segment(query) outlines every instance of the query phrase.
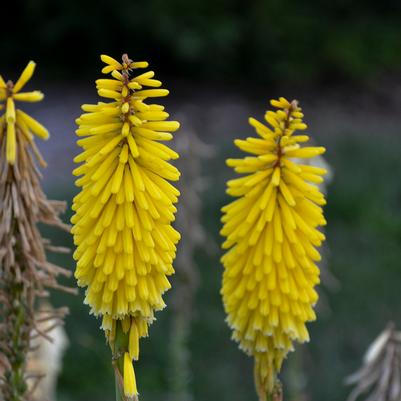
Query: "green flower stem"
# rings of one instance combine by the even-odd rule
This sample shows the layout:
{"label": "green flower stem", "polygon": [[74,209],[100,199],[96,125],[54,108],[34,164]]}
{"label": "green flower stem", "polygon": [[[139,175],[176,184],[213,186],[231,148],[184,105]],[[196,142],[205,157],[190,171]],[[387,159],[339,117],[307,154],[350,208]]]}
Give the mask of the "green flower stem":
{"label": "green flower stem", "polygon": [[124,353],[128,351],[128,346],[129,338],[128,333],[124,333],[121,324],[118,320],[116,323],[116,330],[114,342],[115,343],[111,344],[113,355],[113,364],[115,372],[116,399],[116,401],[131,401],[124,395],[123,384],[124,362]]}
{"label": "green flower stem", "polygon": [[6,401],[23,401],[27,388],[25,373],[26,357],[29,345],[29,339],[30,331],[26,319],[26,313],[24,305],[24,289],[22,283],[18,283],[14,276],[9,284],[9,293],[13,301],[8,314],[7,320],[9,321],[8,326],[8,333],[9,343],[13,345],[7,351],[7,356],[10,363],[10,369],[5,372],[5,379],[7,383],[5,387],[6,390],[4,396]]}
{"label": "green flower stem", "polygon": [[[5,288],[5,293],[8,294],[10,300],[5,314],[5,332],[3,341],[5,341],[9,344],[4,351],[10,364],[9,368],[4,372],[5,384],[2,389],[3,393],[4,401],[23,401],[28,388],[26,381],[25,371],[26,365],[26,358],[29,350],[31,327],[27,313],[27,305],[29,301],[29,289],[25,288],[17,273],[12,269],[3,277]],[[20,257],[21,252],[18,242],[16,245],[16,257],[18,258],[19,264],[23,266],[23,262]],[[14,222],[12,229],[15,233],[16,227]]]}
{"label": "green flower stem", "polygon": [[120,373],[115,372],[115,393],[116,401],[124,401],[124,395],[121,388],[120,379],[118,375]]}
{"label": "green flower stem", "polygon": [[[172,396],[175,401],[188,401],[192,399],[188,384],[190,381],[190,365],[189,367],[190,352],[188,346],[188,337],[189,339],[191,321],[186,310],[177,309],[172,322],[171,341],[171,346],[170,350],[172,363],[171,364],[173,372],[172,377],[171,388]],[[185,308],[185,304],[181,307]]]}

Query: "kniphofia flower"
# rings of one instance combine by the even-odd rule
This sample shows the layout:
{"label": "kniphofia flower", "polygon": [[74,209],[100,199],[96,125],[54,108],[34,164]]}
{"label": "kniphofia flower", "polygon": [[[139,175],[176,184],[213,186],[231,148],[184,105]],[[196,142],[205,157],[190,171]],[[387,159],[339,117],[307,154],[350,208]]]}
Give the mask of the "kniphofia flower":
{"label": "kniphofia flower", "polygon": [[139,339],[148,335],[148,327],[154,319],[154,312],[166,307],[161,295],[171,287],[167,277],[174,272],[172,265],[180,235],[172,226],[179,192],[168,182],[178,180],[180,172],[168,162],[179,155],[161,142],[172,140],[172,133],[179,128],[179,122],[167,121],[169,115],[161,105],[150,103],[150,99],[168,95],[167,89],[159,89],[161,82],[154,79],[154,71],[149,71],[135,76],[132,71],[149,66],[147,62],[134,62],[124,55],[121,62],[103,54],[100,59],[107,64],[101,71],[106,74],[111,73],[111,79],[100,79],[96,81],[98,94],[110,101],[82,105],[84,112],[77,121],[79,128],[76,132],[79,137],[78,144],[84,151],[73,160],[82,165],[74,170],[74,175],[83,176],[75,182],[82,190],[74,199],[73,234],[77,248],[74,256],[77,262],[75,275],[79,285],[87,287],[85,302],[90,305],[92,313],[102,316],[102,326],[113,351],[117,373],[126,397],[137,397],[137,390],[132,361],[139,358]]}
{"label": "kniphofia flower", "polygon": [[[5,111],[0,117],[0,291],[0,363],[1,367],[0,398],[6,400],[26,400],[29,383],[34,388],[42,375],[32,371],[27,374],[26,361],[32,338],[49,333],[54,326],[62,323],[62,319],[66,312],[66,308],[43,310],[38,310],[38,299],[48,296],[47,288],[70,290],[59,285],[56,278],[60,274],[68,276],[68,271],[47,261],[46,251],[67,251],[63,248],[51,246],[50,242],[42,236],[36,224],[41,223],[56,226],[69,232],[69,226],[63,224],[57,215],[65,210],[65,202],[48,200],[41,187],[41,176],[36,161],[43,167],[46,165],[34,142],[35,136],[46,140],[49,135],[45,127],[15,105],[20,102],[38,102],[44,97],[40,91],[20,92],[32,76],[35,68],[35,63],[30,61],[15,84],[11,81],[6,82],[0,75],[0,108]],[[53,322],[51,327],[38,328],[49,321]],[[47,341],[49,337],[45,335]]]}
{"label": "kniphofia flower", "polygon": [[260,137],[250,137],[245,140],[235,140],[236,147],[252,155],[241,159],[228,159],[226,164],[245,177],[228,181],[227,193],[237,199],[223,208],[223,227],[220,233],[227,238],[222,247],[228,250],[222,258],[224,268],[222,294],[228,322],[233,331],[233,337],[244,351],[255,358],[255,381],[260,400],[265,400],[267,394],[271,394],[283,361],[289,351],[293,350],[293,341],[304,342],[310,340],[305,323],[315,319],[314,306],[318,298],[314,286],[319,283],[319,270],[316,264],[321,258],[317,249],[325,238],[318,227],[326,224],[321,208],[326,202],[317,185],[323,181],[324,169],[302,163],[302,159],[324,154],[325,148],[304,146],[309,140],[309,136],[296,132],[306,130],[301,109],[296,101],[289,102],[283,98],[270,101],[277,111],[267,111],[264,118],[270,127],[252,118],[248,120]]}

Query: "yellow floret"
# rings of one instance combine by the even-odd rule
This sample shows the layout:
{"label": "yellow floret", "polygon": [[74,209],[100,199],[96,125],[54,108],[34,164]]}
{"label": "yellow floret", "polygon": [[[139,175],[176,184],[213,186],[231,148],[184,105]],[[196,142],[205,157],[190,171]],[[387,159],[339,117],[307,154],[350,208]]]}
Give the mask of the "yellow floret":
{"label": "yellow floret", "polygon": [[128,353],[125,353],[124,356],[124,392],[126,397],[132,398],[138,395],[138,394],[135,375],[133,366],[130,357]]}

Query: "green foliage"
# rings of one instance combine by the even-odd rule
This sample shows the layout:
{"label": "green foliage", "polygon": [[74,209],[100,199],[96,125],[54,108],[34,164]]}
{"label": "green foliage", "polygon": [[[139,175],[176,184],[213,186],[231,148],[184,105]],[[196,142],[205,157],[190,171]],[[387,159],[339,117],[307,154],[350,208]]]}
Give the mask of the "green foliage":
{"label": "green foliage", "polygon": [[298,1],[292,0],[258,0],[247,2],[236,0],[154,0],[144,1],[124,0],[114,3],[104,0],[78,1],[26,0],[18,13],[18,17],[6,18],[4,22],[10,25],[7,39],[0,42],[0,53],[7,55],[5,68],[25,62],[28,55],[48,64],[53,73],[80,76],[98,68],[97,55],[104,52],[115,56],[126,50],[134,57],[148,59],[162,67],[165,72],[196,78],[230,79],[234,80],[271,82],[275,79],[290,82],[329,80],[345,77],[358,82],[366,81],[401,67],[401,2],[394,0],[379,3],[373,0],[360,1],[342,0],[328,2],[323,0]]}

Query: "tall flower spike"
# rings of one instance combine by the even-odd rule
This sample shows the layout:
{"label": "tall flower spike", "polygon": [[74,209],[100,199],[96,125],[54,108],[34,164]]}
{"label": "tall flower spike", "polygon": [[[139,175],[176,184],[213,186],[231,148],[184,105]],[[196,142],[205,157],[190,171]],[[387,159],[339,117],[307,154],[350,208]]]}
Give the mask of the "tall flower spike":
{"label": "tall flower spike", "polygon": [[74,175],[81,176],[76,183],[82,190],[74,199],[73,209],[76,214],[72,217],[74,241],[77,247],[74,257],[77,261],[75,276],[79,286],[87,286],[85,302],[90,305],[92,313],[103,316],[102,325],[112,349],[119,383],[124,386],[125,397],[135,398],[137,394],[132,361],[139,358],[139,339],[148,335],[148,327],[154,319],[154,311],[163,309],[165,305],[161,295],[171,287],[167,277],[174,272],[172,265],[180,235],[172,226],[179,193],[168,181],[178,181],[179,171],[167,161],[178,158],[178,154],[158,141],[172,140],[172,132],[179,128],[179,122],[165,120],[170,116],[161,105],[144,103],[146,99],[168,95],[167,89],[144,89],[144,87],[158,88],[162,83],[154,78],[153,70],[133,77],[132,70],[148,67],[148,62],[134,62],[124,55],[121,62],[103,54],[100,59],[107,64],[101,72],[110,73],[113,79],[100,79],[96,81],[99,96],[112,100],[108,103],[100,102],[94,105],[82,105],[84,112],[77,121],[79,128],[75,133],[86,138],[78,140],[78,144],[84,151],[73,160],[82,166],[74,170]]}
{"label": "tall flower spike", "polygon": [[28,382],[27,376],[38,378],[31,370],[27,375],[26,356],[32,345],[30,340],[42,334],[48,341],[49,337],[44,333],[52,330],[47,326],[46,330],[40,329],[45,323],[52,322],[52,327],[61,324],[67,308],[36,311],[38,298],[48,296],[46,288],[67,289],[57,283],[58,274],[69,276],[70,272],[46,260],[46,250],[66,252],[65,248],[51,246],[50,242],[42,237],[37,227],[38,222],[69,230],[69,226],[63,224],[57,215],[65,209],[65,202],[48,200],[42,190],[40,183],[41,175],[36,165],[36,160],[44,167],[45,163],[35,145],[34,135],[44,139],[48,139],[48,132],[41,124],[15,106],[18,101],[36,102],[44,97],[39,91],[27,92],[20,92],[34,72],[35,64],[31,60],[15,84],[10,81],[6,83],[0,75],[0,108],[6,111],[0,118],[0,300],[0,356],[1,372],[0,385],[0,399],[19,401],[26,399],[29,383],[35,388],[35,383]]}
{"label": "tall flower spike", "polygon": [[228,322],[233,330],[233,339],[239,342],[241,349],[255,358],[255,381],[260,400],[266,400],[266,395],[272,395],[282,363],[288,352],[293,350],[293,341],[305,342],[310,339],[304,323],[315,319],[313,307],[318,297],[314,287],[319,281],[319,270],[315,263],[321,259],[317,248],[325,238],[317,227],[326,224],[321,207],[326,203],[316,184],[323,182],[324,169],[294,162],[298,159],[309,158],[325,153],[323,147],[304,147],[300,145],[310,140],[308,136],[295,133],[308,128],[302,120],[303,115],[297,101],[288,102],[285,98],[270,101],[277,111],[267,111],[264,118],[271,128],[252,118],[248,121],[255,129],[260,138],[249,137],[245,140],[235,140],[236,147],[253,155],[242,159],[228,159],[226,164],[238,172],[247,176],[228,181],[227,194],[239,198],[223,208],[221,235],[227,237],[222,248],[229,249],[222,258],[224,268],[222,294]]}

